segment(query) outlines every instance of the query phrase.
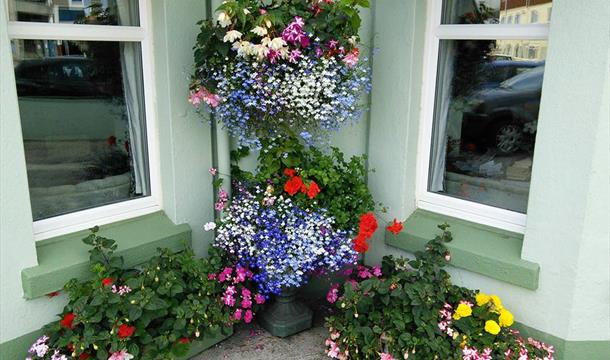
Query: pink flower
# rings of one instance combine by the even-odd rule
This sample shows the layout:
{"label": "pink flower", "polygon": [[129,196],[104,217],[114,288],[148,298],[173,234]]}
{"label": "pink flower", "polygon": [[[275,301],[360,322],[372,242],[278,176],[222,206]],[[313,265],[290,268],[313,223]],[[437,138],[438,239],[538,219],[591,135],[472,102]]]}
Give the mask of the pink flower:
{"label": "pink flower", "polygon": [[127,352],[126,350],[122,350],[117,352],[112,353],[108,360],[129,360],[134,358],[134,356],[128,353]]}
{"label": "pink flower", "polygon": [[213,176],[215,176],[217,173],[217,169],[213,167],[211,168],[209,168],[208,172]]}
{"label": "pink flower", "polygon": [[331,348],[327,350],[327,353],[328,357],[333,358],[338,358],[340,351],[340,350],[337,344],[333,341],[329,339],[327,339],[325,344]]}
{"label": "pink flower", "polygon": [[251,291],[248,289],[244,287],[241,292],[242,296],[243,297],[249,299],[251,298]]}
{"label": "pink flower", "polygon": [[221,298],[224,304],[230,307],[232,307],[235,305],[235,301],[236,301],[234,297],[230,295],[226,295]]}
{"label": "pink flower", "polygon": [[371,278],[372,276],[372,275],[367,267],[361,266],[359,266],[358,269],[358,276],[363,279]]}
{"label": "pink flower", "polygon": [[338,299],[338,294],[339,284],[332,284],[327,294],[326,298],[329,303],[335,303]]}
{"label": "pink flower", "polygon": [[244,298],[243,300],[242,298],[241,306],[242,308],[247,309],[251,308],[252,304],[252,301],[248,298]]}
{"label": "pink flower", "polygon": [[297,63],[300,58],[301,58],[302,54],[300,50],[296,49],[295,49],[291,51],[289,57],[289,62],[293,63]]}
{"label": "pink flower", "polygon": [[235,286],[228,286],[226,290],[225,289],[225,294],[231,296],[237,293]]}
{"label": "pink flower", "polygon": [[220,201],[216,203],[215,204],[215,210],[219,211],[223,210],[226,204],[226,203]]}
{"label": "pink flower", "polygon": [[242,310],[240,309],[236,309],[233,315],[233,318],[238,321],[241,320],[242,316]]}
{"label": "pink flower", "polygon": [[246,268],[239,266],[237,266],[236,269],[236,276],[234,280],[234,283],[238,283],[243,282],[246,280],[248,271]]}
{"label": "pink flower", "polygon": [[218,95],[210,93],[208,90],[203,87],[199,87],[197,91],[191,91],[189,95],[188,100],[195,108],[199,107],[202,101],[209,105],[210,107],[214,107],[218,106],[220,99]]}
{"label": "pink flower", "polygon": [[376,277],[380,277],[382,276],[382,272],[380,267],[379,265],[375,265],[374,267],[373,265],[373,275]]}
{"label": "pink flower", "polygon": [[265,303],[265,298],[264,296],[260,294],[256,294],[254,298],[256,303],[260,305]]}
{"label": "pink flower", "polygon": [[324,53],[321,47],[316,47],[315,50],[315,54],[317,58],[322,57],[323,53]]}
{"label": "pink flower", "polygon": [[230,280],[233,269],[229,267],[225,267],[225,268],[220,274],[218,277],[218,279],[220,282],[224,282],[228,280]]}
{"label": "pink flower", "polygon": [[208,280],[215,280],[216,278],[216,274],[212,273],[213,274],[208,274]]}
{"label": "pink flower", "polygon": [[251,310],[246,310],[244,317],[244,321],[246,324],[250,323],[253,319],[253,314]]}
{"label": "pink flower", "polygon": [[348,268],[344,270],[342,274],[345,276],[350,276],[353,272],[353,268]]}
{"label": "pink flower", "polygon": [[392,356],[391,354],[387,353],[382,353],[381,356],[380,360],[395,360]]}
{"label": "pink flower", "polygon": [[344,57],[342,61],[350,68],[353,68],[358,62],[359,56],[359,52],[358,48],[354,48],[353,50]]}
{"label": "pink flower", "polygon": [[336,49],[339,43],[337,42],[339,41],[334,40],[330,40],[327,45],[329,49]]}

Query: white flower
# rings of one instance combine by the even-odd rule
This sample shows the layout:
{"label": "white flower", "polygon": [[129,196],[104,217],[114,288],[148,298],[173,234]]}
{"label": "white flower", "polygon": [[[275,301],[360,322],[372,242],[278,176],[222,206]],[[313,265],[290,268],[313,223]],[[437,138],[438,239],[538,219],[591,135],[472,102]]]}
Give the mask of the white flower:
{"label": "white flower", "polygon": [[271,49],[275,50],[279,50],[287,45],[286,41],[280,37],[277,37],[272,40],[269,43],[268,47]]}
{"label": "white flower", "polygon": [[248,9],[244,8],[243,10],[244,14],[248,15],[249,14],[251,13]]}
{"label": "white flower", "polygon": [[267,33],[268,33],[266,29],[260,26],[256,26],[250,31],[257,35],[262,36],[260,37],[267,35]]}
{"label": "white flower", "polygon": [[224,28],[232,24],[231,19],[225,12],[220,12],[217,19],[220,25]]}
{"label": "white flower", "polygon": [[227,32],[223,39],[223,42],[233,42],[241,38],[242,37],[242,33],[236,30],[232,30]]}
{"label": "white flower", "polygon": [[204,230],[206,231],[210,231],[215,229],[216,227],[216,223],[214,222],[209,222],[204,225]]}

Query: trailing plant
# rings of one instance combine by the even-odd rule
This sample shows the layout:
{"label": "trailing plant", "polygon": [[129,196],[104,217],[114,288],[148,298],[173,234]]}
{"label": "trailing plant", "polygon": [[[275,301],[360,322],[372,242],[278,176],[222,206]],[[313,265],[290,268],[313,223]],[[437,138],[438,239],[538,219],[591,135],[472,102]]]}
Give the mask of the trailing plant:
{"label": "trailing plant", "polygon": [[245,0],[228,0],[217,8],[215,20],[200,21],[201,30],[194,48],[195,70],[191,80],[189,100],[197,109],[203,104],[241,145],[260,149],[262,140],[271,136],[295,134],[309,143],[328,137],[327,133],[359,120],[363,109],[360,105],[360,96],[370,90],[370,71],[367,60],[360,57],[358,30],[361,22],[358,9],[370,6],[368,0],[271,0],[267,1]]}
{"label": "trailing plant", "polygon": [[[552,359],[552,347],[532,339],[524,340],[510,327],[513,321],[512,314],[502,307],[499,298],[483,294],[451,284],[450,275],[442,268],[452,259],[445,244],[453,239],[447,224],[439,225],[441,233],[427,243],[425,250],[416,252],[413,259],[384,256],[381,266],[358,266],[343,273],[347,278],[343,286],[332,285],[326,299],[335,305],[334,313],[326,319],[330,337],[326,340],[327,354],[330,358],[346,359],[439,359],[488,360],[492,358],[513,359]],[[476,299],[478,305],[474,307],[470,299]],[[491,321],[496,322],[497,327],[491,325]]]}
{"label": "trailing plant", "polygon": [[[65,286],[69,301],[60,315],[61,320],[44,327],[45,336],[32,345],[30,353],[32,359],[65,359],[70,358],[116,360],[136,358],[141,359],[175,359],[186,354],[192,341],[198,338],[226,333],[233,324],[241,320],[233,317],[233,310],[223,303],[222,296],[232,284],[219,281],[215,276],[226,267],[222,252],[212,248],[207,259],[197,259],[190,247],[176,253],[166,249],[159,249],[158,255],[142,265],[140,269],[128,269],[124,267],[123,258],[114,254],[118,244],[113,240],[100,236],[97,227],[82,241],[90,247],[91,279],[86,281],[71,280]],[[246,286],[245,280],[240,286]]]}

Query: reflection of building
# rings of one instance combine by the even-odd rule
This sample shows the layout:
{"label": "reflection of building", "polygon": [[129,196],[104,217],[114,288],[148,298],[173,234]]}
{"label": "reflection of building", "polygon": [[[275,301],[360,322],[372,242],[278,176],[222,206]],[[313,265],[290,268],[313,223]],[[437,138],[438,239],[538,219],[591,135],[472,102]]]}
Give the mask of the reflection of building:
{"label": "reflection of building", "polygon": [[[500,8],[499,21],[502,24],[545,24],[550,22],[552,10],[552,0],[501,0]],[[497,53],[510,56],[516,59],[542,60],[546,58],[547,49],[547,42],[540,40],[499,40],[497,43]]]}
{"label": "reflection of building", "polygon": [[[90,15],[92,7],[96,5],[107,7],[108,0],[40,0],[18,1],[8,1],[9,16],[12,21],[34,22],[45,23],[57,23],[72,24]],[[34,58],[51,57],[61,55],[70,55],[70,49],[67,42],[50,40],[42,42],[36,41],[16,39],[13,43],[14,58]]]}

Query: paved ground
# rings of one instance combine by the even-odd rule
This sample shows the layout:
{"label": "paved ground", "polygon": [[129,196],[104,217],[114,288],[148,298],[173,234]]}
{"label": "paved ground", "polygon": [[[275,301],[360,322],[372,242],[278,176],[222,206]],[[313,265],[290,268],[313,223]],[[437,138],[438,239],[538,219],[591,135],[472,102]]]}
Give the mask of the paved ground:
{"label": "paved ground", "polygon": [[235,328],[235,334],[230,338],[205,351],[193,360],[308,360],[318,360],[329,359],[324,353],[324,342],[327,337],[327,331],[323,326],[323,314],[317,314],[315,319],[313,328],[295,335],[283,339],[274,337],[255,324],[241,325]]}

